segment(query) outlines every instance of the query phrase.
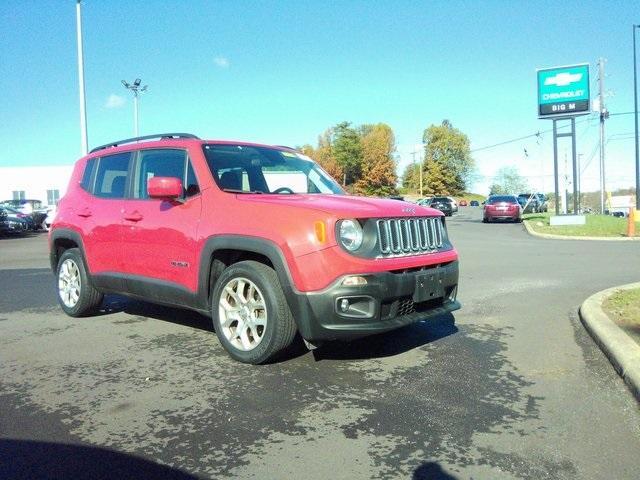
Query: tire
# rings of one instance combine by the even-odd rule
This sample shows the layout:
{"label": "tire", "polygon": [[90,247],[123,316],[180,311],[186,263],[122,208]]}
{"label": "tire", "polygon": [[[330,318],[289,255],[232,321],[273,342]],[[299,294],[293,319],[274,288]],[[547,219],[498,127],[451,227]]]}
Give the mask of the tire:
{"label": "tire", "polygon": [[61,255],[56,272],[57,284],[57,295],[58,301],[64,312],[71,317],[81,317],[93,313],[102,302],[104,295],[94,288],[88,275],[83,258],[78,248],[72,248],[67,250]]}
{"label": "tire", "polygon": [[[211,309],[214,329],[222,345],[232,358],[244,363],[255,364],[265,363],[273,359],[281,352],[291,345],[296,335],[296,325],[276,273],[272,268],[255,261],[242,261],[226,268],[216,282],[211,297]],[[238,333],[238,326],[242,324],[241,333]]]}

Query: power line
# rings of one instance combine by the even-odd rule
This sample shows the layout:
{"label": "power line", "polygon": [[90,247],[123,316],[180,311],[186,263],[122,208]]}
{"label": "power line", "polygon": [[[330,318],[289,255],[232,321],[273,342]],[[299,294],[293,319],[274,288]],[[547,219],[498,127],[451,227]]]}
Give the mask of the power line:
{"label": "power line", "polygon": [[[535,133],[525,136],[509,140],[495,144],[474,149],[469,152],[473,153],[494,148],[508,144],[513,143],[524,140],[530,138],[536,137],[540,138],[543,134],[553,132],[553,129],[546,129],[548,130],[539,131]],[[583,123],[592,119],[593,118],[587,117],[587,118],[574,122],[577,124]],[[568,125],[565,125],[558,127],[558,131],[568,126]]]}
{"label": "power line", "polygon": [[[473,153],[486,150],[532,138],[536,137],[540,138],[542,134],[551,133],[554,129],[546,129],[548,130],[539,131],[535,133],[521,137],[515,138],[491,145],[486,146],[477,148],[470,151],[470,153]],[[586,118],[575,122],[577,124],[582,123],[596,119],[595,112]],[[626,112],[610,113],[609,116],[614,116],[631,115],[636,113],[632,111],[630,112]],[[559,130],[569,126],[563,126],[557,128]],[[583,136],[585,132],[580,135]],[[588,127],[591,128],[592,124]]]}

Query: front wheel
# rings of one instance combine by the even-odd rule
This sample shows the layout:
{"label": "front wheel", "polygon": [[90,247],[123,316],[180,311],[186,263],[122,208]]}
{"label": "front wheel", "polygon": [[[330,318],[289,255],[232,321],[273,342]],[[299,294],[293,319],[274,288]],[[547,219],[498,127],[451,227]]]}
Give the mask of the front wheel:
{"label": "front wheel", "polygon": [[57,275],[58,283],[58,300],[65,313],[73,317],[80,317],[93,313],[98,306],[102,303],[103,298],[103,294],[94,288],[85,268],[83,259],[78,248],[72,248],[65,251],[61,256],[58,263]]}
{"label": "front wheel", "polygon": [[259,364],[269,361],[293,342],[296,332],[296,326],[276,273],[272,268],[255,261],[242,261],[225,269],[217,281],[212,294],[212,316],[214,329],[221,343],[232,358],[244,363]]}

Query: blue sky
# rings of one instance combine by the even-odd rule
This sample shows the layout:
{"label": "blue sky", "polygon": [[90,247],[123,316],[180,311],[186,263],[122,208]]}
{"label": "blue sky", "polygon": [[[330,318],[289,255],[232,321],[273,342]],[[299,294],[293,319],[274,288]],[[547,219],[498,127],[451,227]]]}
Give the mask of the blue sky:
{"label": "blue sky", "polygon": [[[611,114],[633,110],[631,23],[640,23],[640,8],[636,1],[567,1],[413,2],[337,1],[333,2],[153,1],[84,0],[83,13],[89,147],[133,135],[132,100],[119,81],[140,78],[150,86],[140,103],[140,134],[183,130],[208,138],[238,139],[289,145],[313,144],[324,129],[346,119],[358,124],[386,121],[396,133],[401,168],[409,162],[414,145],[421,141],[423,129],[446,118],[469,136],[475,149],[551,128],[551,122],[536,119],[535,68],[586,62],[591,64],[592,88],[595,84],[597,57],[607,58],[606,88],[613,94],[606,99]],[[0,10],[0,88],[3,96],[0,135],[0,166],[69,164],[80,156],[74,0],[3,1]],[[517,165],[535,189],[552,190],[552,135],[548,135],[474,153],[479,173],[476,190],[483,191],[500,165]],[[633,115],[617,115],[607,122],[607,172],[611,188],[633,184],[633,139],[626,134],[633,131]],[[586,165],[598,140],[598,122],[582,116],[577,127],[579,150]],[[598,180],[597,153],[583,174],[583,189],[596,189]]]}

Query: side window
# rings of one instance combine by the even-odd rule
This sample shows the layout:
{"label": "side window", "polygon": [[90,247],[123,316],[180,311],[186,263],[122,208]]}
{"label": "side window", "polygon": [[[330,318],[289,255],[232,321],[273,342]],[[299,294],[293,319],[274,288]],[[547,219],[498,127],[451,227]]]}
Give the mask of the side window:
{"label": "side window", "polygon": [[183,184],[185,197],[190,197],[199,193],[199,188],[195,174],[188,159],[187,151],[175,149],[151,149],[140,151],[137,164],[135,179],[134,198],[143,199],[149,198],[147,190],[147,183],[150,178],[157,177],[172,177],[179,178]]}
{"label": "side window", "polygon": [[94,195],[105,198],[124,198],[126,189],[129,163],[132,153],[128,152],[99,158],[95,179]]}
{"label": "side window", "polygon": [[96,159],[90,159],[85,163],[85,168],[81,182],[80,181],[81,188],[88,192],[91,192],[93,187],[92,183],[93,175],[96,163]]}

